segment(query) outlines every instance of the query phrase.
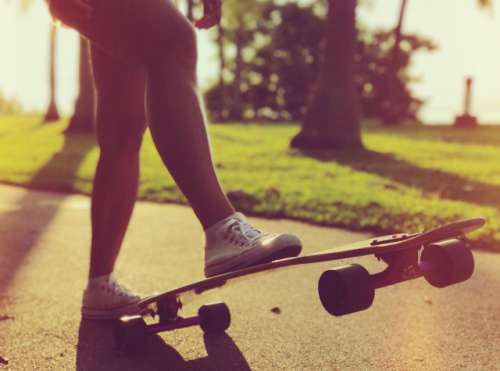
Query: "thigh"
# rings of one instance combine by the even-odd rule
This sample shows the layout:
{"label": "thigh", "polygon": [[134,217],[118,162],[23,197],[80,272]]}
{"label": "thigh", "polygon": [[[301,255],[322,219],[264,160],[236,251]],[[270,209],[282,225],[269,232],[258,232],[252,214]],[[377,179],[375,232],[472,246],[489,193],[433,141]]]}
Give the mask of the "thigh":
{"label": "thigh", "polygon": [[189,21],[184,17],[171,0],[82,0],[89,3],[93,10],[93,16],[84,21],[67,11],[68,2],[64,0],[48,0],[52,13],[64,23],[76,29],[82,35],[107,52],[115,57],[140,64],[144,64],[158,53],[162,54],[167,49],[172,54],[179,52],[184,52],[186,40],[194,31]]}
{"label": "thigh", "polygon": [[139,146],[146,127],[146,123],[144,102],[146,78],[146,74],[143,67],[113,57],[94,44],[91,44],[92,69],[97,93],[97,135],[99,143],[103,148],[118,149],[123,146],[133,150]]}

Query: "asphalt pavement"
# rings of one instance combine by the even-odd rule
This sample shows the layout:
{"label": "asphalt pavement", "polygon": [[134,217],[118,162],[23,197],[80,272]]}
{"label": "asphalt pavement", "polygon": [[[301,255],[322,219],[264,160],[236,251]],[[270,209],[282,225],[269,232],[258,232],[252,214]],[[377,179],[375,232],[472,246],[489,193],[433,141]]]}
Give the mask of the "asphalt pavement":
{"label": "asphalt pavement", "polygon": [[[259,276],[214,292],[205,301],[225,301],[232,310],[232,327],[223,335],[204,336],[200,328],[191,328],[151,337],[140,352],[124,353],[114,348],[111,322],[81,321],[79,312],[82,292],[87,276],[90,236],[89,199],[84,196],[31,191],[16,187],[0,186],[0,368],[14,370],[357,370],[500,370],[500,254],[475,252],[476,272],[470,281],[444,289],[433,288],[421,279],[377,291],[374,305],[367,311],[338,318],[330,316],[322,307],[316,291],[318,277],[325,268],[348,262],[326,263]],[[137,206],[119,261],[117,275],[143,293],[163,291],[203,277],[203,234],[191,210],[185,207],[140,202]],[[306,254],[366,238],[370,235],[290,221],[250,218],[253,223],[264,230],[282,232],[291,231],[301,236]],[[370,270],[380,269],[380,264],[373,258],[356,259]],[[185,308],[187,314],[197,311],[196,302]]]}

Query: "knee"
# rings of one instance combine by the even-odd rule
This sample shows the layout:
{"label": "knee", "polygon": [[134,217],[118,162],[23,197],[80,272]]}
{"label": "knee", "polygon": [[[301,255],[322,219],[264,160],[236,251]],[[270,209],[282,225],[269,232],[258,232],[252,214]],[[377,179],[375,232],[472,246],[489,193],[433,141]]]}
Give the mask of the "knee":
{"label": "knee", "polygon": [[145,119],[141,117],[131,118],[114,119],[112,127],[105,127],[109,122],[102,124],[103,129],[98,129],[98,142],[102,159],[110,160],[114,162],[122,160],[127,162],[138,159],[143,139],[144,133],[146,128]]}

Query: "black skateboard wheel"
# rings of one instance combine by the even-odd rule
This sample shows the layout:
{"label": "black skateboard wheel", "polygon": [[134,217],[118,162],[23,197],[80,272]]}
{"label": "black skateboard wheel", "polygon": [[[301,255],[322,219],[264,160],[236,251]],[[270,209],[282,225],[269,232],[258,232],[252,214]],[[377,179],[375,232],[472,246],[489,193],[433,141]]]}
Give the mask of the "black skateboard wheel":
{"label": "black skateboard wheel", "polygon": [[141,315],[137,315],[135,316],[129,316],[120,318],[116,323],[114,329],[115,346],[119,349],[128,351],[132,351],[140,347],[144,342],[148,334],[147,329],[147,325]]}
{"label": "black skateboard wheel", "polygon": [[465,281],[471,277],[474,271],[474,257],[464,241],[453,239],[429,245],[423,249],[421,257],[421,264],[423,268],[425,279],[433,286],[440,288],[446,287],[450,285]]}
{"label": "black skateboard wheel", "polygon": [[225,303],[216,303],[214,304],[203,305],[199,309],[198,314],[200,326],[205,333],[218,333],[223,332],[230,327],[231,319],[230,311],[228,307]]}
{"label": "black skateboard wheel", "polygon": [[340,316],[368,309],[373,302],[375,293],[369,272],[363,266],[355,264],[333,268],[324,272],[319,279],[318,289],[321,302],[326,311],[335,316]]}

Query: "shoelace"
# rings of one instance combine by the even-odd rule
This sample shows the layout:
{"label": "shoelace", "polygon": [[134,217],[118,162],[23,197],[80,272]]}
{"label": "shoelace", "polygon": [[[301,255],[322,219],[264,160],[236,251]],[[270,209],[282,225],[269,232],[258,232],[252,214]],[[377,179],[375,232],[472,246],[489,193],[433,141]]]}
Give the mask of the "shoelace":
{"label": "shoelace", "polygon": [[108,285],[102,285],[101,288],[107,292],[111,294],[116,294],[121,297],[127,296],[131,296],[133,293],[129,290],[126,287],[122,286],[114,281],[111,282],[111,288],[108,283]]}
{"label": "shoelace", "polygon": [[255,244],[255,240],[263,233],[244,221],[240,220],[236,220],[228,225],[226,231],[224,235],[224,239],[241,247],[246,247]]}

